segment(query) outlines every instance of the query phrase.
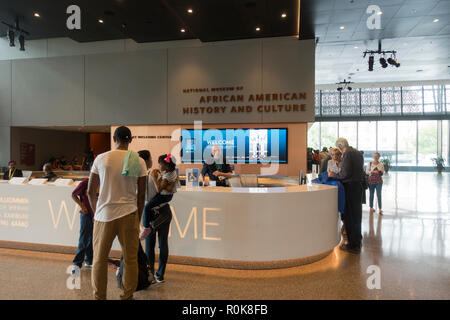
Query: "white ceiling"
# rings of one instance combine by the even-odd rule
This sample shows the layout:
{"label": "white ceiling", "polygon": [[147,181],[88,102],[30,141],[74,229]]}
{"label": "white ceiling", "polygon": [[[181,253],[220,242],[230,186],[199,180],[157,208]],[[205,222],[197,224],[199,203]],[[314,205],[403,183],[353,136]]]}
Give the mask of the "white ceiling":
{"label": "white ceiling", "polygon": [[[351,81],[358,82],[375,82],[398,81],[445,80],[450,79],[450,9],[450,0],[326,0],[315,0],[312,10],[315,34],[319,41],[316,50],[316,84],[326,84],[335,83],[349,78],[349,74],[354,73],[351,77]],[[379,63],[379,56],[375,57],[374,72],[368,72],[368,56],[363,60],[363,51],[368,50],[378,50],[378,39],[382,39],[382,50],[397,50],[397,60],[402,64],[399,68],[390,67],[382,69]],[[377,4],[382,10],[380,30],[369,30],[366,25],[367,14],[366,10],[369,4]],[[440,21],[433,22],[436,18]]]}
{"label": "white ceiling", "polygon": [[[354,82],[376,82],[399,81],[442,80],[450,80],[450,59],[449,52],[450,36],[435,36],[433,37],[419,37],[388,39],[382,40],[382,50],[397,50],[397,59],[400,64],[399,68],[390,65],[384,69],[380,66],[378,54],[375,58],[374,68],[373,72],[368,72],[368,56],[363,59],[363,51],[368,50],[377,50],[378,40],[356,41],[346,41],[348,42],[318,44],[316,51],[316,84],[328,84],[350,79]],[[419,72],[416,70],[424,70]]]}

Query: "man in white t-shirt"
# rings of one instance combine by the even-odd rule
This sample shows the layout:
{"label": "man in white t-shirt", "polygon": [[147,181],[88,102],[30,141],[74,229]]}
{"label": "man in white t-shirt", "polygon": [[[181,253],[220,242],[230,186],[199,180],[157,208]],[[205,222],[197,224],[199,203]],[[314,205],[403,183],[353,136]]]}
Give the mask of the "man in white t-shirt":
{"label": "man in white t-shirt", "polygon": [[[133,177],[122,175],[124,163],[128,150],[128,146],[132,139],[131,131],[127,127],[121,126],[115,130],[113,139],[115,144],[115,150],[98,155],[92,166],[89,182],[88,191],[89,200],[95,213],[94,217],[93,248],[94,254],[92,276],[92,283],[95,299],[106,299],[108,270],[108,256],[115,237],[117,236],[121,246],[124,259],[124,268],[122,286],[123,292],[120,299],[131,299],[138,283],[138,262],[137,258],[139,242],[138,238],[140,217],[144,207],[147,172],[145,161],[139,157],[135,159],[133,172],[139,172]],[[99,194],[97,199],[97,189]]]}

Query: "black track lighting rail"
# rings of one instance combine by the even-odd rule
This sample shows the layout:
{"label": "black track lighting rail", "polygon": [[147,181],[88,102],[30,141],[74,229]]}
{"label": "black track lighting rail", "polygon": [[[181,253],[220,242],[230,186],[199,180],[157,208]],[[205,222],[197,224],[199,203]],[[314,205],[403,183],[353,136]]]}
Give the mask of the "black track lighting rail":
{"label": "black track lighting rail", "polygon": [[14,26],[6,22],[2,21],[1,23],[5,25],[10,29],[15,31],[19,33],[20,33],[27,35],[31,35],[30,34],[29,32],[25,30],[20,28],[19,24],[19,20],[20,19],[16,18]]}
{"label": "black track lighting rail", "polygon": [[379,55],[391,54],[395,56],[397,52],[398,51],[392,50],[388,50],[386,51],[382,50],[381,40],[379,40],[378,43],[378,49],[376,50],[368,50],[364,51],[363,55],[364,59],[368,53],[370,55],[381,54]]}

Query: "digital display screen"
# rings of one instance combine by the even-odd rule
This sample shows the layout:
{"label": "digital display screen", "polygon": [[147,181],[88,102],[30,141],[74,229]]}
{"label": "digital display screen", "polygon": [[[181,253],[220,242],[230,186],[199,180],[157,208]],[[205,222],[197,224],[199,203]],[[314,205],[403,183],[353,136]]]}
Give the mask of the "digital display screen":
{"label": "digital display screen", "polygon": [[184,129],[181,133],[181,162],[200,163],[210,158],[213,148],[219,148],[228,163],[287,163],[287,128],[256,128],[254,129],[204,129],[200,130],[190,129]]}

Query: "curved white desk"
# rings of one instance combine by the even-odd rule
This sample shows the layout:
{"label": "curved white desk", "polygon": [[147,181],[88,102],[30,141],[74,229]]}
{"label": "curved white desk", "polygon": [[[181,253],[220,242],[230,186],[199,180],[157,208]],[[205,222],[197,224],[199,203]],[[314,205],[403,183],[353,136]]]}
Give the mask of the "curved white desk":
{"label": "curved white desk", "polygon": [[[329,254],[338,243],[340,238],[338,227],[339,221],[337,205],[337,188],[329,186],[312,184],[314,185],[291,186],[280,188],[232,188],[210,187],[189,189],[185,187],[180,188],[171,202],[173,215],[169,237],[169,262],[231,268],[258,269],[288,267],[313,262]],[[72,187],[41,186],[0,184],[0,245],[63,252],[73,252],[78,242],[79,222],[78,209],[71,198]],[[112,249],[121,249],[116,239]]]}
{"label": "curved white desk", "polygon": [[223,188],[217,187],[195,188],[181,188],[174,197],[172,203],[174,216],[169,243],[170,259],[182,260],[186,263],[226,267],[252,269],[287,267],[313,262],[329,254],[340,241],[339,220],[337,205],[337,188],[329,186],[313,184],[312,186],[303,185],[278,188]]}

